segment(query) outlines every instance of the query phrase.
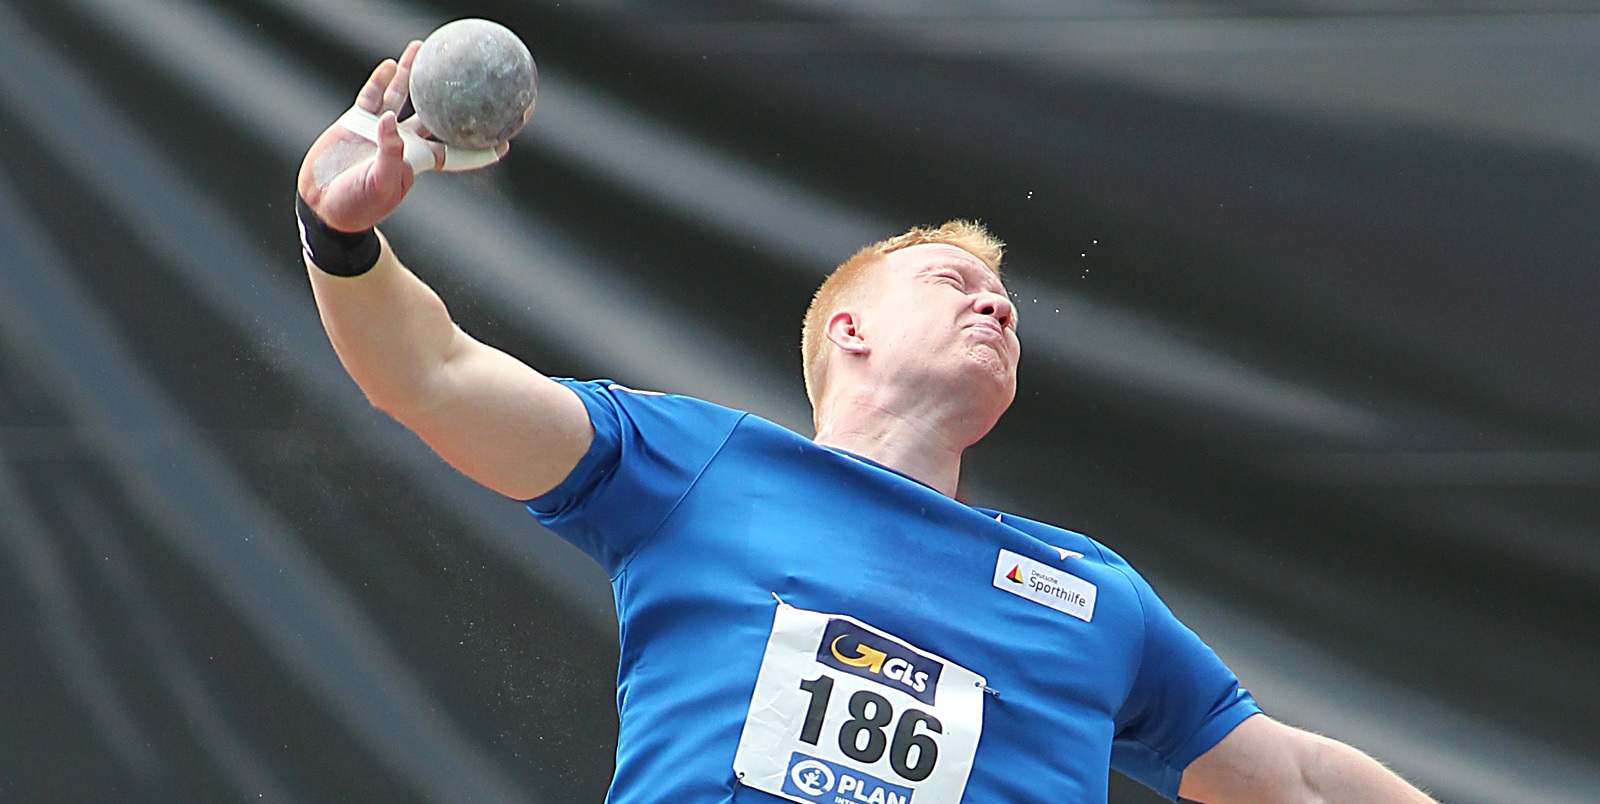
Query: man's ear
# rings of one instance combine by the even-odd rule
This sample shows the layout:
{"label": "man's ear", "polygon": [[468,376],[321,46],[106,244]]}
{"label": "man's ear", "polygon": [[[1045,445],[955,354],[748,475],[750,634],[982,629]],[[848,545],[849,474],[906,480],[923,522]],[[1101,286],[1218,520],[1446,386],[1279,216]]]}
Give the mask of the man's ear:
{"label": "man's ear", "polygon": [[829,341],[846,353],[864,355],[871,350],[861,332],[859,316],[854,312],[847,310],[839,310],[829,317],[825,325],[825,334]]}

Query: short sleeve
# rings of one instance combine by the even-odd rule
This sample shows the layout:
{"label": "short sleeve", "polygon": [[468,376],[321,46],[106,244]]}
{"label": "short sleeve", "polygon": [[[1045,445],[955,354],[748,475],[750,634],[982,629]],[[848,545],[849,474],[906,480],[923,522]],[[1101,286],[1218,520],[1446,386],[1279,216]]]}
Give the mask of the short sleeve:
{"label": "short sleeve", "polygon": [[1182,774],[1189,763],[1215,745],[1243,720],[1261,711],[1249,692],[1240,687],[1236,676],[1194,632],[1181,623],[1156,595],[1145,580],[1129,569],[1144,608],[1145,634],[1140,667],[1128,697],[1115,717],[1116,730],[1111,766],[1175,801]]}
{"label": "short sleeve", "polygon": [[586,406],[595,434],[587,453],[559,486],[525,504],[540,522],[599,561],[609,574],[614,576],[635,550],[659,527],[713,459],[745,413],[688,397],[633,390],[609,381],[558,380],[576,392]]}

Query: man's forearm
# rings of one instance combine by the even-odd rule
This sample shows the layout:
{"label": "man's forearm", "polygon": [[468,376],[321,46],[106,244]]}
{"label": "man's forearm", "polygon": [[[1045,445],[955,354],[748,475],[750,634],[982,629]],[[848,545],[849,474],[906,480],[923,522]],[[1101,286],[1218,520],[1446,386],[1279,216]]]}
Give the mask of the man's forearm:
{"label": "man's forearm", "polygon": [[460,334],[438,295],[400,263],[385,239],[377,265],[358,277],[340,277],[325,273],[307,260],[307,267],[322,322],[343,365],[374,405],[402,419],[405,410],[426,407],[435,375],[448,360]]}
{"label": "man's forearm", "polygon": [[1372,758],[1341,742],[1274,721],[1259,713],[1246,719],[1210,750],[1190,764],[1183,774],[1180,797],[1205,804],[1434,804],[1433,800]]}
{"label": "man's forearm", "polygon": [[1352,747],[1325,737],[1313,736],[1303,767],[1306,788],[1311,794],[1311,801],[1333,804],[1436,804],[1434,800],[1374,759]]}

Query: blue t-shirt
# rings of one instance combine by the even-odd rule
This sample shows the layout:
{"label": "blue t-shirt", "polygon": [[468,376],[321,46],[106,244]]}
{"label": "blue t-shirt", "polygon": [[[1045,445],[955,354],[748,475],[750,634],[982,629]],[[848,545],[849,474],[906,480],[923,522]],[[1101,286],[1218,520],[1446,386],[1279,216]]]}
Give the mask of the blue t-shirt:
{"label": "blue t-shirt", "polygon": [[[982,675],[993,694],[982,696],[982,724],[962,802],[1105,802],[1108,764],[1174,800],[1183,769],[1259,708],[1213,651],[1172,615],[1143,578],[1116,554],[1086,536],[1015,516],[966,505],[891,470],[822,446],[762,418],[687,397],[633,391],[611,383],[564,381],[583,398],[596,432],[588,453],[559,487],[527,504],[540,521],[599,561],[612,579],[621,632],[617,769],[608,800],[616,804],[731,802],[771,804],[782,799],[741,784],[732,769],[778,604],[846,616]],[[1047,603],[1019,592],[1026,567],[1045,568]],[[1082,595],[1055,586],[1089,592],[1091,615],[1084,617]]]}

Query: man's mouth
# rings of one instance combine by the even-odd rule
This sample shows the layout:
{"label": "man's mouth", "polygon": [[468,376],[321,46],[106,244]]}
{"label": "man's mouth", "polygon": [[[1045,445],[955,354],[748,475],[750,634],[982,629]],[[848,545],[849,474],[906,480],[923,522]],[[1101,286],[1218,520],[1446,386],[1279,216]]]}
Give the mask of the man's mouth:
{"label": "man's mouth", "polygon": [[1004,337],[1004,330],[997,322],[978,320],[965,325],[967,328],[980,329],[990,332],[996,336]]}

